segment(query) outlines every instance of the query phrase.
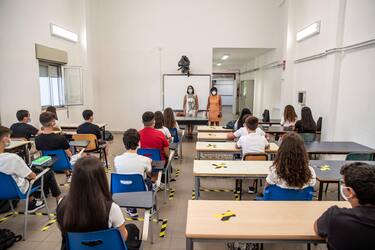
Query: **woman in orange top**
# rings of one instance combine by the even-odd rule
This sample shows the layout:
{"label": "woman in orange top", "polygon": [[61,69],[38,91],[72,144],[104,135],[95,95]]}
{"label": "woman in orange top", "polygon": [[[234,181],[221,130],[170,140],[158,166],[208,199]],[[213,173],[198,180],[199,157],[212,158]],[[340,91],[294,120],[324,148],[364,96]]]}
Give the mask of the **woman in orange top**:
{"label": "woman in orange top", "polygon": [[216,87],[212,87],[210,91],[211,95],[208,98],[207,107],[209,123],[210,126],[218,126],[222,116],[222,112],[221,95],[220,97],[217,93],[217,89]]}

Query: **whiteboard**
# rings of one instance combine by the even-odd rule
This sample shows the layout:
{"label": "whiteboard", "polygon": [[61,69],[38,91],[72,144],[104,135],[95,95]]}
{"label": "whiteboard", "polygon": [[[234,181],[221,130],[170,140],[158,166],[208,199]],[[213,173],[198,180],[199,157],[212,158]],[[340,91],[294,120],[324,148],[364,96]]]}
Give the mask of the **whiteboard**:
{"label": "whiteboard", "polygon": [[210,91],[211,85],[211,74],[193,74],[187,77],[187,75],[167,74],[163,74],[163,109],[170,107],[174,110],[183,110],[183,103],[184,97],[187,92],[187,86],[191,84],[194,88],[195,94],[198,95],[199,106],[199,110],[206,110],[207,106],[207,102]]}

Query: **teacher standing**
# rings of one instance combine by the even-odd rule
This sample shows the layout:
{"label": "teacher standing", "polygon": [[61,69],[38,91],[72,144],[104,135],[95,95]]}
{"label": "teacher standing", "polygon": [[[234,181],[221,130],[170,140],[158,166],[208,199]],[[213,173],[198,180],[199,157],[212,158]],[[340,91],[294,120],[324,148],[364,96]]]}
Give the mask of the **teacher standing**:
{"label": "teacher standing", "polygon": [[[184,98],[184,102],[183,106],[184,108],[184,113],[186,117],[196,117],[198,112],[199,107],[198,96],[195,94],[194,89],[192,85],[189,85],[187,88],[187,93]],[[186,135],[190,138],[192,138],[193,129],[193,125],[189,124],[188,127],[188,135]]]}
{"label": "teacher standing", "polygon": [[220,97],[217,93],[217,89],[216,87],[212,87],[210,91],[210,96],[208,97],[207,108],[209,124],[211,126],[218,126],[222,116],[222,108],[221,95]]}

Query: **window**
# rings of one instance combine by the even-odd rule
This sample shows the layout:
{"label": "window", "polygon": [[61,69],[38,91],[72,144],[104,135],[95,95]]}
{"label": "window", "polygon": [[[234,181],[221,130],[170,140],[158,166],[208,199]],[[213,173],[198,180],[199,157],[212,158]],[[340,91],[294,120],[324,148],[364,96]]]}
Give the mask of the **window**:
{"label": "window", "polygon": [[82,84],[82,74],[81,67],[62,67],[61,65],[53,64],[49,64],[44,62],[40,62],[39,67],[40,90],[41,104],[42,107],[50,106],[54,106],[59,107],[66,106],[83,105]]}
{"label": "window", "polygon": [[61,75],[61,66],[59,65],[48,64],[44,63],[40,63],[39,66],[40,88],[41,104],[42,107],[49,106],[64,106],[65,103],[63,82]]}

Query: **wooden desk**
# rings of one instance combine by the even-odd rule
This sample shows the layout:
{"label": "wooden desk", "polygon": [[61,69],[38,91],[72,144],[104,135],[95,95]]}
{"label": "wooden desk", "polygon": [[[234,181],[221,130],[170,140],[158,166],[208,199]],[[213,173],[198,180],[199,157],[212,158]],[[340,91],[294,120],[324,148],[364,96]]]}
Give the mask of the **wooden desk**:
{"label": "wooden desk", "polygon": [[179,125],[207,125],[208,123],[208,118],[204,117],[193,117],[177,116],[175,120],[176,120]]}
{"label": "wooden desk", "polygon": [[198,126],[197,128],[198,132],[217,132],[228,133],[233,131],[232,129],[228,129],[223,127],[224,126],[205,126],[201,125],[203,126]]}
{"label": "wooden desk", "polygon": [[[338,185],[338,200],[340,200],[340,183],[339,181],[342,176],[341,177],[340,171],[342,166],[346,164],[356,162],[354,161],[344,161],[324,160],[311,160],[310,162],[310,166],[314,168],[316,175],[318,182],[319,180],[318,200],[322,200],[323,192],[323,184],[326,183],[334,183]],[[375,162],[375,161],[364,161],[364,162],[374,166]],[[328,169],[324,167],[323,168],[321,167],[325,165],[329,165],[329,169]]]}
{"label": "wooden desk", "polygon": [[[273,161],[225,161],[203,160],[194,160],[193,169],[193,175],[195,178],[195,191],[196,199],[200,199],[200,182],[201,178],[223,178],[244,179],[252,177],[255,178],[260,178],[268,176],[270,166],[272,165]],[[220,167],[222,163],[226,167]]]}
{"label": "wooden desk", "polygon": [[[237,149],[235,145],[237,144],[234,142],[204,142],[198,141],[196,144],[196,150],[198,155],[198,159],[200,159],[202,153],[233,153],[231,154],[240,153],[242,149]],[[277,153],[278,147],[275,143],[270,143],[270,148],[266,150],[266,153],[273,154]]]}
{"label": "wooden desk", "polygon": [[[274,242],[316,243],[325,243],[324,239],[315,234],[313,227],[315,220],[325,211],[330,207],[334,205],[341,207],[350,207],[349,202],[317,201],[216,201],[188,200],[188,206],[186,232],[186,250],[193,250],[193,242],[208,241],[214,242],[245,241],[257,243]],[[226,212],[228,210],[232,211],[236,216],[231,218],[227,221],[223,221],[214,215]]]}
{"label": "wooden desk", "polygon": [[281,126],[272,126],[270,127],[264,127],[264,132],[271,134],[280,135],[284,134],[288,132],[292,132],[294,130],[292,130],[289,128],[288,128]]}
{"label": "wooden desk", "polygon": [[313,141],[315,142],[305,143],[305,145],[306,149],[309,154],[339,154],[360,153],[375,153],[375,149],[370,148],[366,146],[353,142],[349,141],[345,141],[341,142],[337,141]]}
{"label": "wooden desk", "polygon": [[199,141],[232,141],[234,140],[229,140],[227,137],[227,133],[217,132],[219,133],[207,132],[198,132],[197,139]]}
{"label": "wooden desk", "polygon": [[273,125],[280,125],[281,121],[281,119],[270,119],[270,120],[269,122],[265,122],[261,119],[258,118],[259,122],[259,124],[272,126]]}
{"label": "wooden desk", "polygon": [[[82,124],[77,124],[71,123],[73,124],[61,124],[60,126],[61,130],[77,130],[77,128]],[[102,133],[102,138],[105,139],[105,128],[107,124],[103,123],[93,123],[96,125],[103,131],[101,131]],[[64,132],[65,134],[67,133],[65,132]]]}

